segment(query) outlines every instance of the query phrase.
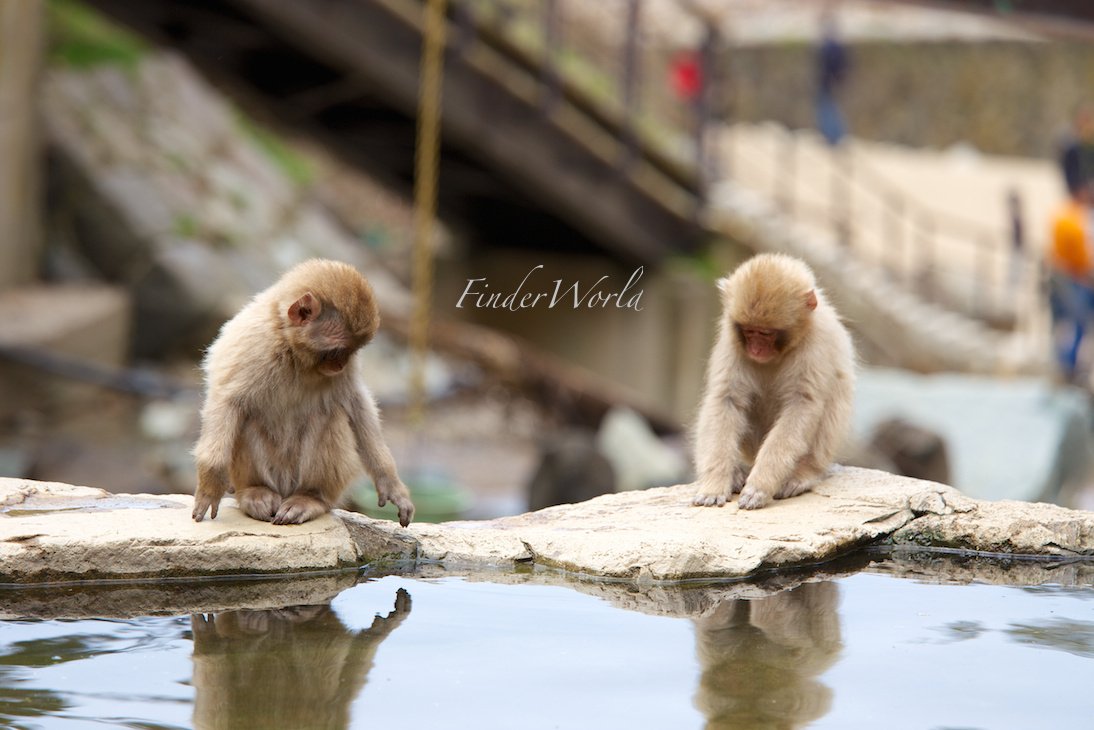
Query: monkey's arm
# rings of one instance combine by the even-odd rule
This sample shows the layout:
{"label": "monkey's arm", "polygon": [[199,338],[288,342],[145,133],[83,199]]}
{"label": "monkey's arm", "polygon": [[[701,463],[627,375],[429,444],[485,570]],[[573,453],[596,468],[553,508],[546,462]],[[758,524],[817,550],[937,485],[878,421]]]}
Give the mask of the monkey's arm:
{"label": "monkey's arm", "polygon": [[734,491],[734,478],[740,465],[740,445],[747,426],[748,393],[734,377],[731,367],[729,333],[722,327],[711,355],[702,402],[696,426],[695,445],[695,458],[698,487],[692,503],[697,506],[724,506]]}
{"label": "monkey's arm", "polygon": [[230,484],[230,469],[232,456],[241,434],[244,418],[239,406],[228,402],[211,400],[203,409],[201,434],[194,450],[197,469],[198,483],[194,499],[193,520],[201,522],[208,511],[212,520],[217,517],[219,504]]}
{"label": "monkey's arm", "polygon": [[398,507],[399,523],[405,527],[410,523],[415,510],[407,488],[399,478],[393,458],[383,438],[378,410],[369,392],[363,386],[355,387],[346,402],[346,408],[354,434],[358,453],[365,470],[373,481],[378,495],[378,505],[382,508],[389,500]]}
{"label": "monkey's arm", "polygon": [[738,500],[739,507],[746,509],[756,509],[768,504],[793,475],[796,468],[814,447],[813,441],[823,414],[824,403],[805,389],[789,397],[760,447],[750,474]]}

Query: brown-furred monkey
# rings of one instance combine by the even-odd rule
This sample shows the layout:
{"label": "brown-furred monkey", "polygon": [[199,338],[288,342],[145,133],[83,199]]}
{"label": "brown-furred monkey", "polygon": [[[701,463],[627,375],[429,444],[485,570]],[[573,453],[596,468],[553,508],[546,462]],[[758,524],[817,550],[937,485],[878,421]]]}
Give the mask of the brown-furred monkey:
{"label": "brown-furred monkey", "polygon": [[415,509],[383,438],[377,406],[357,371],[355,352],[373,338],[381,320],[370,284],[355,268],[343,263],[317,259],[298,264],[267,290],[260,293],[223,327],[204,357],[206,397],[201,414],[201,433],[194,450],[199,476],[192,519],[200,522],[207,512],[215,519],[222,496],[233,489],[241,510],[253,518],[280,524],[303,523],[330,511],[362,466],[375,483],[380,507],[390,500],[398,509],[400,524],[408,525]]}
{"label": "brown-furred monkey", "polygon": [[706,382],[695,432],[695,458],[698,488],[692,503],[699,506],[721,506],[739,491],[738,506],[744,509],[759,509],[775,498],[788,498],[807,491],[822,478],[847,433],[851,417],[856,359],[850,335],[816,283],[812,272],[802,261],[783,254],[761,254],[745,262],[730,276],[718,282],[724,307],[706,375]]}

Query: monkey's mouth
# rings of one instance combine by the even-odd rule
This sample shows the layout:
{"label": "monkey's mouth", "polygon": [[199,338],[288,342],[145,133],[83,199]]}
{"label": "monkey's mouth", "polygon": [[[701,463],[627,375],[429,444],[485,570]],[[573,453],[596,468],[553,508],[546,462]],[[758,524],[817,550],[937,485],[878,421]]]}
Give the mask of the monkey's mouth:
{"label": "monkey's mouth", "polygon": [[319,361],[317,366],[320,373],[327,375],[334,375],[339,373],[345,368],[353,351],[346,349],[337,349],[320,353]]}

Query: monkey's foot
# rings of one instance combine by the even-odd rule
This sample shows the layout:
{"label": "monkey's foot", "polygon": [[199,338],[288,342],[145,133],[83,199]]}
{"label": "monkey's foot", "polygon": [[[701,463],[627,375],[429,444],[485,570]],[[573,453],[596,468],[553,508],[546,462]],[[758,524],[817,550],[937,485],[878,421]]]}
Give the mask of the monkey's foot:
{"label": "monkey's foot", "polygon": [[762,508],[771,502],[772,496],[765,491],[754,487],[750,485],[746,485],[741,491],[738,501],[738,507],[741,509],[752,510]]}
{"label": "monkey's foot", "polygon": [[244,513],[255,519],[265,521],[273,521],[275,516],[282,504],[282,499],[280,495],[267,487],[263,486],[250,486],[239,490],[236,495],[240,508]]}
{"label": "monkey's foot", "polygon": [[712,506],[723,507],[732,495],[730,490],[723,487],[708,485],[701,485],[693,498],[692,503],[695,506]]}
{"label": "monkey's foot", "polygon": [[305,495],[295,495],[283,501],[272,520],[273,524],[301,524],[316,518],[330,511],[329,505],[316,498]]}
{"label": "monkey's foot", "polygon": [[810,490],[817,483],[818,479],[793,479],[789,481],[780,489],[774,495],[776,499],[783,499],[796,496]]}

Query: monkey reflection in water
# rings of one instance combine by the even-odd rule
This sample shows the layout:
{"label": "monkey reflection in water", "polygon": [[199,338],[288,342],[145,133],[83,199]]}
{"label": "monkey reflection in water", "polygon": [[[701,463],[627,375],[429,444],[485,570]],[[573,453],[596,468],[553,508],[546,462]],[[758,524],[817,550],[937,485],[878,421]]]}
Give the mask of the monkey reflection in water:
{"label": "monkey reflection in water", "polygon": [[801,728],[824,716],[831,707],[832,691],[816,678],[836,661],[842,648],[838,612],[838,587],[833,583],[811,583],[766,598],[727,600],[718,605],[712,613],[696,621],[697,654],[703,671],[694,704],[707,718],[707,729],[761,730]]}
{"label": "monkey reflection in water", "polygon": [[195,702],[194,719],[195,728],[349,728],[351,704],[363,688],[381,642],[410,615],[411,596],[401,587],[396,594],[394,610],[385,617],[377,616],[368,630],[350,631],[328,605],[307,605],[274,610],[239,610],[210,615],[192,615]]}

